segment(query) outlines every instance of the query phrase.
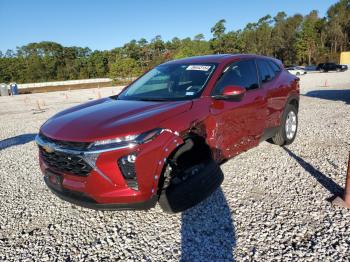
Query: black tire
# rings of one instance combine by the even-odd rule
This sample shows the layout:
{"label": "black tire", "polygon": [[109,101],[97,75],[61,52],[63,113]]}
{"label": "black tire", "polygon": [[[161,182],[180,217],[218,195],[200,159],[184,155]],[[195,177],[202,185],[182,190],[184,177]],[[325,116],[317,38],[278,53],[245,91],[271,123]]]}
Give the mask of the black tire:
{"label": "black tire", "polygon": [[178,184],[170,182],[169,186],[168,186],[162,190],[160,195],[159,202],[160,205],[163,210],[168,213],[175,213],[184,211],[196,205],[201,202],[209,196],[218,188],[219,188],[224,178],[223,174],[219,166],[211,159],[198,173],[193,175],[189,177],[184,181]]}
{"label": "black tire", "polygon": [[[273,137],[268,141],[271,142],[274,144],[282,146],[291,144],[294,141],[297,134],[298,124],[298,113],[297,108],[293,105],[290,104],[286,106],[285,111],[282,118],[281,125],[278,130],[274,137]],[[296,117],[296,130],[293,137],[292,138],[288,138],[286,132],[286,122],[288,114],[292,111],[293,111]]]}

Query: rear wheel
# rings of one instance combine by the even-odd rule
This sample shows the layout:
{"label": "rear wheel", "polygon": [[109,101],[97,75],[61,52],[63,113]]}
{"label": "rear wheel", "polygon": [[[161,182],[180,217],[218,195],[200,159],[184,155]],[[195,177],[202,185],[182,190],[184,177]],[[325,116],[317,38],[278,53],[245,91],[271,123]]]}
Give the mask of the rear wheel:
{"label": "rear wheel", "polygon": [[297,108],[293,105],[290,104],[286,106],[286,109],[282,119],[281,125],[278,131],[275,135],[275,136],[271,138],[271,142],[275,143],[274,144],[282,146],[291,144],[294,140],[296,136],[297,132],[298,124],[298,115]]}

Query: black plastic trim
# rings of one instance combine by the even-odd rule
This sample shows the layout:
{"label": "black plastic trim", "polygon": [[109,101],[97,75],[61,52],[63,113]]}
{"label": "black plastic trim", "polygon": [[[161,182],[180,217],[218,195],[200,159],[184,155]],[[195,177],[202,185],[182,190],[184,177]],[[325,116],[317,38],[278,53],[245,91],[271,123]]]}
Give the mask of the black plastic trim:
{"label": "black plastic trim", "polygon": [[278,131],[280,127],[281,126],[279,126],[275,127],[267,128],[265,129],[263,134],[259,140],[259,142],[262,142],[275,136],[275,135]]}

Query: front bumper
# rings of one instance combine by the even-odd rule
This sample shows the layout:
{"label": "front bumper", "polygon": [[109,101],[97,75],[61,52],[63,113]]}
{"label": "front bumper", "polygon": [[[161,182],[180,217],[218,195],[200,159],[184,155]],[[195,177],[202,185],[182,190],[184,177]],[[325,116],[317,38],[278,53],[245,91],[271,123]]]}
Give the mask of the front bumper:
{"label": "front bumper", "polygon": [[[121,148],[106,152],[100,152],[95,160],[95,165],[90,173],[85,176],[80,176],[67,172],[56,170],[45,162],[40,152],[39,155],[40,163],[40,167],[44,175],[45,182],[51,191],[59,197],[64,200],[77,205],[93,209],[104,210],[135,209],[148,209],[154,207],[158,198],[157,192],[158,186],[158,182],[168,155],[182,142],[181,138],[169,132],[164,132],[155,139],[147,143],[133,147]],[[135,168],[138,188],[130,188],[118,165],[117,160],[130,154],[136,154]],[[48,179],[47,173],[54,173],[60,180],[60,188],[55,187]],[[39,141],[38,145],[42,148],[46,145]],[[53,150],[61,149],[53,147]]]}
{"label": "front bumper", "polygon": [[156,204],[159,197],[155,195],[147,200],[142,202],[128,203],[108,204],[98,203],[92,198],[83,193],[66,189],[59,190],[52,185],[46,174],[44,180],[46,184],[51,191],[53,193],[57,196],[63,200],[76,205],[87,208],[91,209],[104,211],[119,210],[147,210],[154,207]]}

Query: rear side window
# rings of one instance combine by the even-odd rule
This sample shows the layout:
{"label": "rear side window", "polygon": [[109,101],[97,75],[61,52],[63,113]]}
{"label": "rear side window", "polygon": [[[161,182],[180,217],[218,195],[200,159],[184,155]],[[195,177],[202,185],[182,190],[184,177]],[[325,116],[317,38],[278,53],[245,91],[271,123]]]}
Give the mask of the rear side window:
{"label": "rear side window", "polygon": [[215,89],[214,94],[221,94],[224,88],[224,87],[232,85],[239,86],[243,87],[249,90],[255,89],[259,87],[255,62],[254,60],[245,60],[234,63],[226,68],[222,76],[217,83]]}
{"label": "rear side window", "polygon": [[272,69],[275,73],[277,75],[281,70],[281,69],[276,63],[272,61],[268,61],[268,63]]}
{"label": "rear side window", "polygon": [[267,60],[257,59],[257,62],[259,73],[261,83],[265,83],[273,79],[274,78],[276,73],[269,64]]}

